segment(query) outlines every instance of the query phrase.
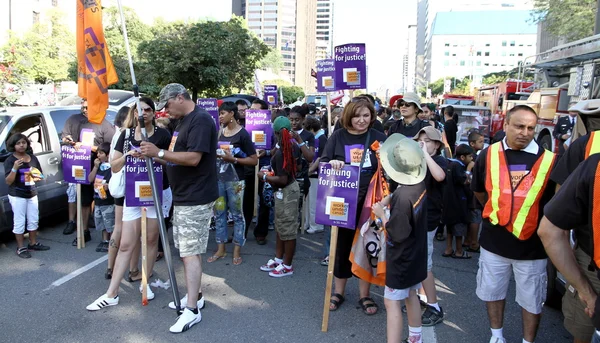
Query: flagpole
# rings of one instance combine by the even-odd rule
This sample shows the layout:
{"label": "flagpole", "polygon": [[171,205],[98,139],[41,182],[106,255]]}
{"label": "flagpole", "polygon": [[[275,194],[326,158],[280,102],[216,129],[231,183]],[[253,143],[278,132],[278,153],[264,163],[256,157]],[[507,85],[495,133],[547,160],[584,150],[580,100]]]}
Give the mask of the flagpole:
{"label": "flagpole", "polygon": [[[163,191],[157,189],[153,165],[152,158],[146,156],[146,163],[152,192],[153,200],[159,226],[159,231],[164,251],[164,255],[171,283],[175,306],[178,313],[181,311],[180,298],[174,269],[172,263],[172,259],[168,237],[164,220],[163,212],[158,193]],[[126,48],[132,81],[132,86],[134,94],[136,98],[136,104],[138,112],[138,120],[141,130],[143,141],[148,141],[148,138],[144,123],[143,113],[140,104],[139,89],[136,80],[127,32],[125,18],[123,12],[121,0],[117,0],[122,24],[123,35]]]}

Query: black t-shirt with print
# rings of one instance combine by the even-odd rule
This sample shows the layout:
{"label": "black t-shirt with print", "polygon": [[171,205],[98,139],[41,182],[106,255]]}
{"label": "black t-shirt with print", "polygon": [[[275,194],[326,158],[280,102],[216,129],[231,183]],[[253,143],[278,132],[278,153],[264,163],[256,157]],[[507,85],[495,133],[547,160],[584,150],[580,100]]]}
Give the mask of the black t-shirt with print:
{"label": "black t-shirt with print", "polygon": [[586,149],[591,135],[589,133],[574,140],[558,161],[550,176],[551,180],[560,185],[562,185],[569,176],[585,158]]}
{"label": "black t-shirt with print", "polygon": [[[132,150],[132,147],[138,148],[141,144],[141,141],[135,139],[135,128],[131,128],[129,132],[129,137],[126,139],[125,136],[127,130],[123,130],[115,146],[115,150],[121,153],[126,152]],[[157,127],[155,127],[154,134],[148,138],[149,142],[154,144],[160,149],[168,150],[171,139],[171,135],[168,130]],[[162,178],[163,184],[163,190],[169,188],[169,179],[166,172],[166,169],[163,165],[163,174]],[[126,148],[124,145],[126,140],[128,141],[128,145]]]}
{"label": "black t-shirt with print", "polygon": [[[106,197],[105,199],[102,199],[98,191],[94,190],[94,202],[96,206],[105,206],[114,204],[114,199],[111,195],[108,189],[105,189]],[[104,171],[99,169],[103,166],[98,168],[96,175],[96,179],[98,179],[98,176],[101,176],[107,186],[112,174],[111,169],[109,163]],[[97,184],[94,184],[95,189]]]}
{"label": "black t-shirt with print", "polygon": [[590,211],[592,208],[593,192],[596,170],[600,161],[600,154],[594,154],[580,164],[566,180],[553,198],[548,203],[544,208],[544,214],[550,222],[561,229],[566,230],[574,229],[577,238],[578,246],[587,254],[591,256],[593,251],[593,245],[592,232],[590,224]]}
{"label": "black t-shirt with print", "polygon": [[387,263],[386,280],[386,286],[395,289],[405,289],[421,282],[427,277],[427,194],[425,182],[421,182],[415,185],[405,186],[399,186],[392,195],[389,220],[386,226],[387,235],[386,258]]}
{"label": "black t-shirt with print", "polygon": [[[528,240],[520,240],[502,226],[491,224],[488,218],[483,218],[480,240],[481,247],[493,253],[509,259],[522,260],[527,260],[542,259],[547,257],[543,246],[539,237],[536,232]],[[510,179],[522,178],[530,171],[537,160],[543,154],[544,149],[540,147],[536,155],[521,151],[517,151],[509,149],[505,151],[507,162],[510,170],[514,171]],[[472,176],[471,189],[475,192],[487,193],[485,186],[487,155],[489,147],[481,151],[472,172]],[[555,183],[549,180],[547,184],[544,192],[539,202],[539,221],[543,215],[543,207],[550,199],[554,195]]]}
{"label": "black t-shirt with print", "polygon": [[169,150],[176,152],[201,152],[202,156],[197,166],[183,166],[172,163],[167,163],[167,172],[172,183],[173,199],[174,204],[178,206],[193,206],[209,204],[218,198],[218,185],[216,165],[217,133],[215,123],[211,115],[197,105],[194,110],[182,118],[174,132]]}
{"label": "black t-shirt with print", "polygon": [[[358,135],[351,134],[345,128],[334,132],[328,140],[321,157],[321,162],[328,162],[332,160],[338,160],[343,161],[347,164],[359,166],[361,161],[362,153],[365,149],[364,145],[367,138],[368,132]],[[368,146],[368,154],[365,158],[365,162],[361,171],[359,186],[359,194],[358,198],[360,204],[364,200],[370,181],[377,169],[378,164],[376,154],[369,148],[374,141],[384,142],[387,137],[382,133],[374,129],[369,129],[370,135]],[[353,161],[351,151],[361,151],[356,155]]]}
{"label": "black t-shirt with print", "polygon": [[[427,225],[428,231],[434,231],[438,226],[442,217],[443,199],[443,193],[445,181],[439,182],[433,178],[428,167],[425,179],[425,183],[427,190]],[[444,157],[440,155],[435,155],[431,157],[445,172],[449,161]]]}
{"label": "black t-shirt with print", "polygon": [[[309,163],[301,154],[297,160],[298,165],[296,179],[302,179],[306,177],[308,173]],[[307,148],[315,147],[315,136],[309,131],[304,129],[298,134],[306,144]]]}
{"label": "black t-shirt with print", "polygon": [[[287,186],[292,183],[295,182],[296,178],[288,173],[283,167],[284,161],[283,154],[280,148],[275,153],[271,160],[271,166],[275,177],[276,176],[288,176],[288,179],[286,185]],[[301,153],[300,149],[296,145],[292,145],[292,152],[294,159],[298,159],[302,153]]]}
{"label": "black t-shirt with print", "polygon": [[[319,158],[322,157],[323,152],[327,142],[327,138],[326,134],[322,133],[318,138],[315,138],[315,153],[313,161],[314,161]],[[317,178],[318,176],[318,167],[313,173],[308,176],[311,178]]]}
{"label": "black t-shirt with print", "polygon": [[[17,171],[14,182],[8,186],[8,194],[12,196],[23,198],[31,198],[37,195],[37,189],[33,180],[25,180],[29,178],[26,174],[32,166],[43,172],[38,159],[33,155],[29,155],[31,159],[30,163],[25,161]],[[12,154],[7,157],[4,163],[5,177],[7,177],[11,172],[15,162],[18,159]]]}
{"label": "black t-shirt with print", "polygon": [[[234,148],[239,148],[243,154],[234,155],[234,157],[241,158],[256,155],[256,150],[252,141],[249,133],[243,128],[235,134],[229,137],[225,136],[222,132],[218,140],[219,147],[221,146],[222,142],[227,143]],[[234,164],[234,167],[238,175],[239,180],[245,180],[245,172],[246,166],[245,166],[238,164]],[[247,166],[248,168],[252,170],[252,174],[254,174],[254,167]]]}
{"label": "black t-shirt with print", "polygon": [[405,126],[404,120],[399,120],[394,122],[390,128],[388,132],[388,137],[395,133],[399,133],[409,138],[412,138],[417,135],[419,131],[423,128],[432,125],[428,121],[417,119]]}

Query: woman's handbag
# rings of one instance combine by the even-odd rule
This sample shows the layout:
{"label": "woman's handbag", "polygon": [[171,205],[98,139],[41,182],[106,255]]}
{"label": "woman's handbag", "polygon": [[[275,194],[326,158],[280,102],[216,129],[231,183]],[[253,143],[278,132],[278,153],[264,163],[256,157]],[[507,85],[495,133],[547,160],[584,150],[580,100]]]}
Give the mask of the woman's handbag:
{"label": "woman's handbag", "polygon": [[[121,198],[125,196],[125,167],[123,166],[119,172],[113,172],[109,181],[109,192],[113,198]],[[127,153],[128,141],[130,133],[130,129],[127,129],[125,135],[125,140],[123,146],[123,153],[125,154]]]}

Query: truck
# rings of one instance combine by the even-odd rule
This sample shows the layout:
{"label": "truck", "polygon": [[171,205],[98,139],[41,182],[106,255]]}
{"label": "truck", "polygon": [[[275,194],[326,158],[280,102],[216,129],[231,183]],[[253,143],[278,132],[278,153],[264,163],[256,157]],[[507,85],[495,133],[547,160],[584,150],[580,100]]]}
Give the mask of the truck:
{"label": "truck", "polygon": [[454,94],[446,93],[441,96],[438,100],[438,106],[447,105],[458,105],[471,106],[475,105],[475,97],[473,96]]}

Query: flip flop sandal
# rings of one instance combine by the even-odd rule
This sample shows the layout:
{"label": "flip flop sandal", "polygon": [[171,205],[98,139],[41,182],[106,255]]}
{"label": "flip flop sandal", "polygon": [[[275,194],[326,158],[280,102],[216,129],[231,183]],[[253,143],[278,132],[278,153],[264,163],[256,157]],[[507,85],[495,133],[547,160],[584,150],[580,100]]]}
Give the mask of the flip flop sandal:
{"label": "flip flop sandal", "polygon": [[[138,270],[133,272],[130,271],[126,280],[131,283],[141,281],[142,277],[142,273]],[[152,277],[153,275],[152,273],[149,277],[148,275],[148,279]]]}
{"label": "flip flop sandal", "polygon": [[452,252],[448,254],[446,253],[441,253],[443,254],[440,256],[445,257],[447,258],[448,257],[453,257],[454,255],[454,251],[452,251]]}
{"label": "flip flop sandal", "polygon": [[157,262],[163,259],[164,257],[164,253],[158,253],[156,258],[156,262]]}
{"label": "flip flop sandal", "polygon": [[[367,315],[375,315],[378,311],[378,305],[374,302],[372,298],[368,297],[363,297],[365,298],[361,298],[358,302],[359,304],[362,308],[363,312]],[[375,308],[375,312],[368,312],[369,307],[370,308]]]}
{"label": "flip flop sandal", "polygon": [[479,247],[476,249],[474,249],[470,247],[466,248],[466,251],[473,253],[480,253],[480,247]]}
{"label": "flip flop sandal", "polygon": [[442,235],[444,234],[436,234],[435,239],[438,241],[444,241],[446,240],[444,236]]}
{"label": "flip flop sandal", "polygon": [[459,259],[471,259],[471,256],[466,253],[468,252],[464,251],[463,251],[462,255],[457,255],[454,253],[452,254],[452,258]]}
{"label": "flip flop sandal", "polygon": [[[330,304],[333,305],[333,309],[330,305],[330,311],[334,311],[338,310],[340,306],[344,303],[345,299],[346,298],[342,295],[338,293],[334,293],[330,298]],[[338,299],[334,299],[335,296]]]}
{"label": "flip flop sandal", "polygon": [[241,256],[239,257],[234,257],[232,263],[237,266],[237,265],[241,265],[243,261]]}
{"label": "flip flop sandal", "polygon": [[227,254],[221,255],[217,255],[215,254],[208,258],[207,261],[208,263],[212,263],[227,256]]}

